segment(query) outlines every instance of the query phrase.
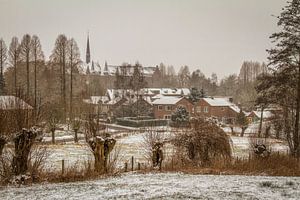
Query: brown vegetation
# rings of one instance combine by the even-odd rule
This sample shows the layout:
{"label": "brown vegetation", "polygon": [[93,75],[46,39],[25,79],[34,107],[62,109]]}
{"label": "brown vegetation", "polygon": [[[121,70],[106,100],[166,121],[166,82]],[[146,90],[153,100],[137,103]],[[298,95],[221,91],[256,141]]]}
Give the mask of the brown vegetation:
{"label": "brown vegetation", "polygon": [[228,135],[219,127],[215,123],[199,118],[192,121],[192,129],[187,129],[182,133],[176,135],[174,142],[174,144],[177,148],[177,154],[176,156],[180,157],[183,164],[194,163],[194,165],[199,165],[203,166],[205,165],[209,165],[215,160],[223,159],[230,161],[231,157],[231,150],[230,139]]}

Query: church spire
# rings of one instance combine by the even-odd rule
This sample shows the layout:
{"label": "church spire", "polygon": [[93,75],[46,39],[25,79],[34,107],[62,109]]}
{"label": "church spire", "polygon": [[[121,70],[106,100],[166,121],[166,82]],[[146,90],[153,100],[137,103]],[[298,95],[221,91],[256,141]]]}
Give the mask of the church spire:
{"label": "church spire", "polygon": [[90,48],[89,39],[89,35],[88,33],[87,42],[86,55],[86,63],[89,64],[90,62]]}

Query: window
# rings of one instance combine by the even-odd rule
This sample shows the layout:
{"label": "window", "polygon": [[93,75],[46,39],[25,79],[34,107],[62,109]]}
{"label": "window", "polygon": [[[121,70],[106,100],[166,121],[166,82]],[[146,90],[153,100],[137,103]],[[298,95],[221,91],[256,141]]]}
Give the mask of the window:
{"label": "window", "polygon": [[186,109],[186,106],[185,106],[181,104],[180,103],[177,107],[177,108],[181,107]]}
{"label": "window", "polygon": [[171,115],[166,115],[165,114],[164,119],[170,120],[171,119]]}
{"label": "window", "polygon": [[163,106],[162,105],[158,105],[158,110],[163,110]]}
{"label": "window", "polygon": [[196,112],[199,113],[201,112],[201,106],[196,106]]}
{"label": "window", "polygon": [[206,105],[203,110],[203,112],[208,113],[208,107]]}
{"label": "window", "polygon": [[166,106],[165,107],[166,112],[167,111],[171,111],[172,110],[172,106],[168,106],[170,105]]}

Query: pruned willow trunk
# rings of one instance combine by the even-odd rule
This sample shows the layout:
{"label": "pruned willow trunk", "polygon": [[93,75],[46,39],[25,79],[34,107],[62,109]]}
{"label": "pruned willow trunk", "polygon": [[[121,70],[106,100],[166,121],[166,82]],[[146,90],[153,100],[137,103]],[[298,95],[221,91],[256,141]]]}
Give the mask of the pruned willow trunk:
{"label": "pruned willow trunk", "polygon": [[14,138],[15,148],[14,156],[13,157],[12,166],[14,174],[17,175],[26,173],[26,172],[28,168],[28,159],[30,151],[37,135],[35,131],[23,129],[22,132],[18,133]]}
{"label": "pruned willow trunk", "polygon": [[94,166],[95,171],[99,173],[107,173],[108,171],[107,165],[109,157],[109,155],[115,146],[116,140],[112,138],[103,138],[98,136],[91,139],[90,139],[88,143],[91,148],[92,149],[95,161]]}
{"label": "pruned willow trunk", "polygon": [[5,145],[7,142],[4,138],[0,137],[0,156],[1,156]]}

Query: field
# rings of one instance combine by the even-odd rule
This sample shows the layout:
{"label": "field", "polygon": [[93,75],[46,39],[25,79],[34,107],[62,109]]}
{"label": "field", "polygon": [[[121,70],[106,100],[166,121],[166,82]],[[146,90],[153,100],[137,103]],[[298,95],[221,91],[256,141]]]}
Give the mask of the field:
{"label": "field", "polygon": [[[60,170],[61,166],[61,160],[64,159],[66,167],[71,166],[75,164],[80,166],[89,161],[93,161],[93,156],[87,145],[83,139],[77,145],[72,141],[62,143],[64,144],[49,145],[50,155],[49,159],[47,161],[47,168],[54,170]],[[116,166],[123,167],[125,162],[130,162],[133,155],[135,164],[139,163],[147,165],[149,161],[146,159],[147,154],[145,150],[145,141],[146,133],[144,132],[140,133],[134,132],[127,136],[119,138],[117,138],[117,143],[114,152],[118,154],[118,162]],[[249,141],[248,137],[231,136],[232,143],[233,157],[247,157],[249,154]],[[272,139],[268,140],[271,145],[271,151],[275,152],[279,151],[283,152],[287,152],[288,148],[286,144],[280,140]],[[174,149],[172,145],[166,144],[163,150],[166,158],[173,153]],[[170,138],[171,134],[168,132],[164,133],[160,133],[166,138]],[[58,137],[58,139],[71,137],[72,136],[67,136]]]}
{"label": "field", "polygon": [[300,193],[300,177],[275,177],[253,176],[238,176],[206,175],[192,175],[176,173],[163,173],[141,174],[128,173],[120,176],[92,181],[54,184],[45,183],[41,185],[23,186],[19,188],[12,187],[0,189],[0,195],[2,200],[19,199],[50,199],[133,199],[299,199]]}

